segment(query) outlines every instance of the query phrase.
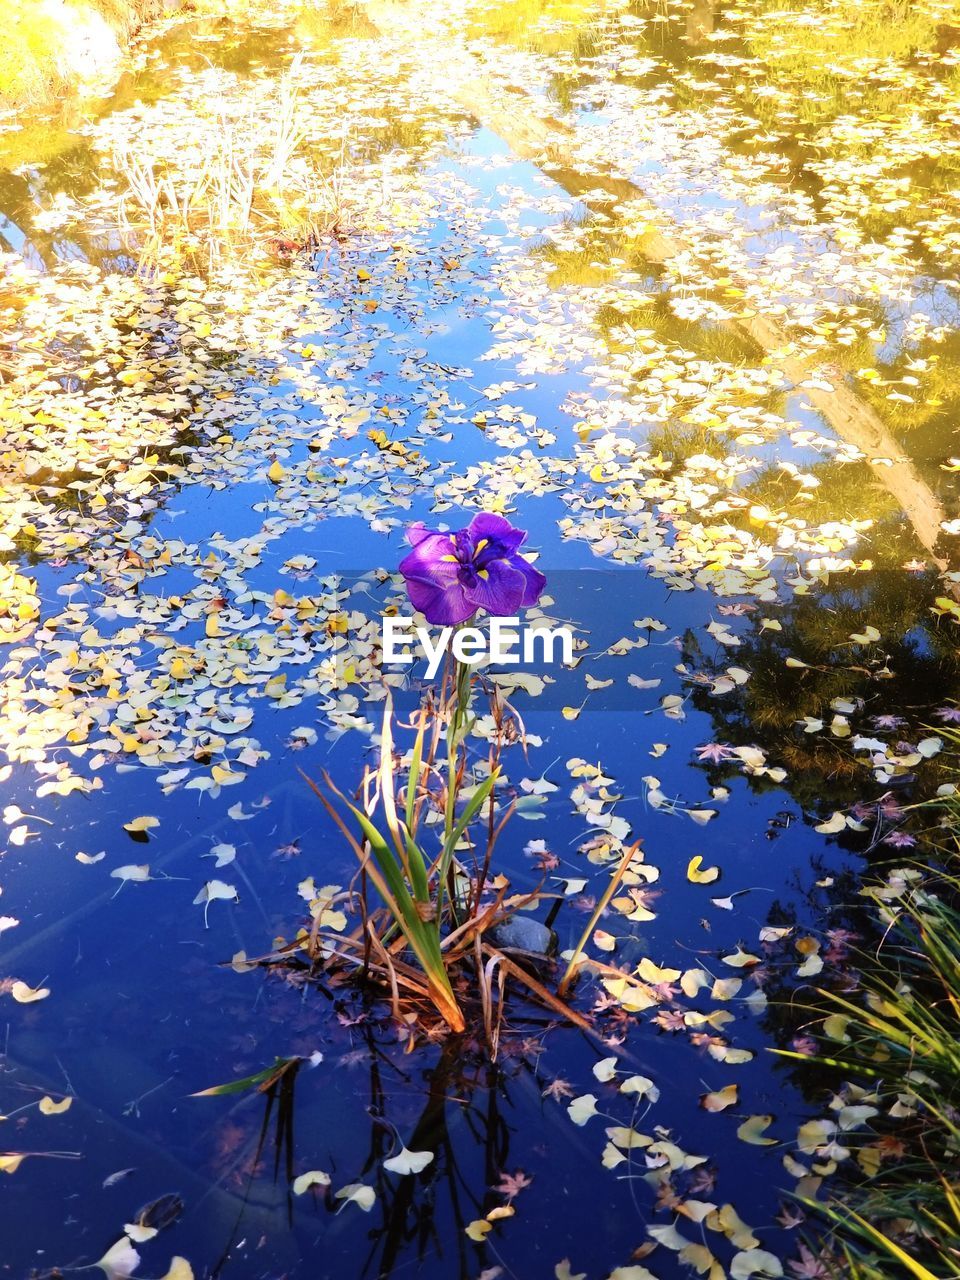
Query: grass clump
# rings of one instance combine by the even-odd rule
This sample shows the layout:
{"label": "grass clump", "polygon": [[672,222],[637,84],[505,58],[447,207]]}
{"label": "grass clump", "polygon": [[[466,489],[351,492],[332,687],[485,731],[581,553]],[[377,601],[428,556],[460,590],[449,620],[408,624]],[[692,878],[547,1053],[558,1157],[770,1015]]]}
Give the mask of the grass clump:
{"label": "grass clump", "polygon": [[783,1056],[841,1070],[846,1081],[839,1100],[863,1110],[867,1127],[845,1132],[841,1112],[825,1121],[833,1135],[821,1154],[839,1157],[842,1182],[834,1182],[826,1203],[808,1205],[824,1212],[844,1259],[838,1272],[834,1254],[825,1272],[861,1280],[893,1280],[898,1277],[932,1280],[960,1277],[960,877],[913,866],[891,871],[887,884],[868,891],[877,900],[886,931],[875,957],[860,956],[864,966],[859,988],[847,996],[821,990],[820,1051],[812,1058],[790,1052]]}

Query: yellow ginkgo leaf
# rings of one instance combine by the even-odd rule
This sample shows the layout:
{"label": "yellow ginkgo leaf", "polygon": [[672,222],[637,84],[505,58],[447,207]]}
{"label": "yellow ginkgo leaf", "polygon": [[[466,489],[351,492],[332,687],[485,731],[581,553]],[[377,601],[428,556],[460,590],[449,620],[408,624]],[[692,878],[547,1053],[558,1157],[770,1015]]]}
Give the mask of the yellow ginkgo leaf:
{"label": "yellow ginkgo leaf", "polygon": [[267,472],[267,476],[272,483],[278,484],[286,477],[286,471],[278,460],[274,458]]}
{"label": "yellow ginkgo leaf", "polygon": [[93,1265],[100,1268],[105,1274],[108,1280],[127,1280],[137,1268],[140,1262],[140,1256],[134,1248],[129,1238],[125,1234],[108,1250],[100,1260]]}
{"label": "yellow ginkgo leaf", "polygon": [[347,1203],[354,1203],[365,1212],[369,1212],[376,1200],[376,1191],[368,1185],[355,1183],[346,1185],[335,1193],[335,1197]]}
{"label": "yellow ginkgo leaf", "polygon": [[45,999],[51,993],[49,988],[30,988],[27,983],[17,980],[11,986],[10,993],[15,1001],[19,1003],[30,1003]]}
{"label": "yellow ginkgo leaf", "polygon": [[420,1172],[434,1160],[434,1153],[429,1151],[414,1151],[402,1146],[398,1154],[383,1161],[383,1167],[391,1172],[403,1175],[415,1174]]}
{"label": "yellow ginkgo leaf", "polygon": [[159,819],[152,816],[141,816],[135,818],[128,822],[123,824],[125,830],[133,834],[143,834],[159,825]]}
{"label": "yellow ginkgo leaf", "polygon": [[470,1239],[481,1244],[487,1235],[492,1231],[492,1223],[483,1219],[478,1219],[469,1223],[464,1230]]}
{"label": "yellow ginkgo leaf", "polygon": [[38,1110],[45,1115],[52,1115],[64,1113],[68,1110],[72,1104],[73,1098],[70,1096],[65,1097],[59,1102],[55,1102],[50,1096],[44,1095],[38,1104]]}
{"label": "yellow ginkgo leaf", "polygon": [[706,1093],[700,1097],[700,1106],[709,1112],[716,1113],[724,1110],[737,1103],[739,1088],[738,1084],[731,1084],[718,1091]]}
{"label": "yellow ginkgo leaf", "polygon": [[703,859],[701,855],[697,855],[690,859],[687,869],[687,877],[690,882],[698,884],[708,884],[717,880],[720,875],[720,869],[715,866],[701,870]]}
{"label": "yellow ginkgo leaf", "polygon": [[158,1233],[158,1228],[145,1225],[141,1223],[124,1223],[124,1230],[128,1238],[134,1243],[144,1243],[154,1238]]}
{"label": "yellow ginkgo leaf", "polygon": [[179,1256],[176,1256],[172,1258],[168,1271],[160,1280],[194,1280],[194,1273],[191,1266],[187,1260]]}
{"label": "yellow ginkgo leaf", "polygon": [[636,972],[641,981],[656,985],[673,983],[681,979],[681,971],[677,969],[659,967],[647,957],[643,957],[637,967]]}
{"label": "yellow ginkgo leaf", "polygon": [[314,1170],[300,1175],[294,1179],[292,1186],[293,1194],[301,1195],[314,1186],[327,1187],[331,1184],[331,1177],[323,1171]]}
{"label": "yellow ginkgo leaf", "polygon": [[773,1115],[751,1115],[737,1128],[737,1135],[740,1140],[752,1145],[774,1145],[778,1141],[774,1138],[763,1136],[764,1132],[773,1121]]}
{"label": "yellow ginkgo leaf", "polygon": [[722,1231],[735,1247],[742,1250],[754,1249],[759,1243],[758,1238],[753,1234],[752,1230],[739,1216],[732,1204],[727,1203],[720,1208],[716,1215],[710,1215],[705,1223],[710,1230]]}
{"label": "yellow ginkgo leaf", "polygon": [[491,1222],[509,1217],[514,1216],[516,1211],[514,1207],[508,1203],[504,1205],[497,1206],[490,1210],[486,1216],[488,1221]]}
{"label": "yellow ginkgo leaf", "polygon": [[596,1095],[586,1094],[573,1099],[567,1108],[568,1114],[573,1122],[580,1127],[584,1126],[590,1118],[596,1114]]}

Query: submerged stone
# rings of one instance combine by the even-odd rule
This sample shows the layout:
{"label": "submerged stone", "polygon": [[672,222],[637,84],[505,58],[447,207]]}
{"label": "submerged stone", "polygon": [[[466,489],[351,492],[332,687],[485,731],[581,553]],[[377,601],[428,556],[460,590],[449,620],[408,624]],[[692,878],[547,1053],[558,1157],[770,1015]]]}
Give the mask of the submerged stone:
{"label": "submerged stone", "polygon": [[546,956],[552,954],[556,949],[558,940],[555,932],[537,920],[521,915],[516,915],[493,929],[491,935],[496,946],[503,948],[512,948]]}

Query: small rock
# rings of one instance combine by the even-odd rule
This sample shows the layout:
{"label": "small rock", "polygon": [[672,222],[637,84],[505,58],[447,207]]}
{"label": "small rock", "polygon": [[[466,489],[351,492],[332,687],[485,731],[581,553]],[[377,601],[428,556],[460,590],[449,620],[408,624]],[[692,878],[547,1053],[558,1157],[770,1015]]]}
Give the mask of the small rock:
{"label": "small rock", "polygon": [[497,947],[518,949],[538,955],[550,955],[555,951],[558,939],[556,933],[537,920],[518,914],[494,928],[490,934]]}

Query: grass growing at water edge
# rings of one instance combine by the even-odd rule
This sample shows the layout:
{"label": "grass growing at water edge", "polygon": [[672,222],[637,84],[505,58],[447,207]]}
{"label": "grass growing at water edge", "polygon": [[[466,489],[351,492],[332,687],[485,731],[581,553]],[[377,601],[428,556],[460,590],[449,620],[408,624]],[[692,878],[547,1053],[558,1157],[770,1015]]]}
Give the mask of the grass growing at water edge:
{"label": "grass growing at water edge", "polygon": [[[820,1207],[839,1241],[845,1261],[841,1274],[860,1280],[890,1280],[894,1275],[929,1280],[960,1275],[960,1027],[960,876],[939,874],[934,885],[929,867],[907,869],[908,874],[893,881],[901,891],[892,895],[885,886],[874,891],[888,930],[875,957],[866,957],[860,992],[848,997],[823,990],[821,1050],[812,1061],[841,1070],[857,1106],[867,1108],[877,1141],[855,1151],[864,1179],[852,1178],[853,1159],[840,1164],[846,1179]],[[842,1145],[854,1138],[838,1132],[834,1141]],[[793,1053],[784,1055],[802,1062],[812,1060]]]}

